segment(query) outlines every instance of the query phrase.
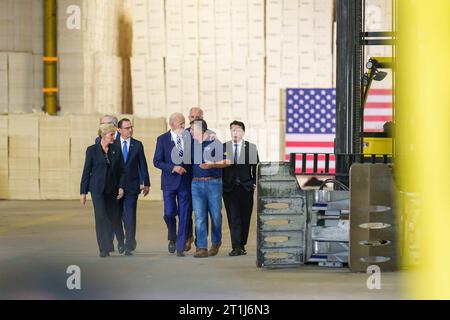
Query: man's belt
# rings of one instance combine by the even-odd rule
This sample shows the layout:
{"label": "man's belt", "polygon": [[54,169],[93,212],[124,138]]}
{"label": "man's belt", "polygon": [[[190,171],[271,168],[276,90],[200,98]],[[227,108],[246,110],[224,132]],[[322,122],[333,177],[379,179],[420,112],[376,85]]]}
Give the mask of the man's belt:
{"label": "man's belt", "polygon": [[195,181],[206,181],[211,180],[220,179],[220,177],[196,177],[192,179]]}

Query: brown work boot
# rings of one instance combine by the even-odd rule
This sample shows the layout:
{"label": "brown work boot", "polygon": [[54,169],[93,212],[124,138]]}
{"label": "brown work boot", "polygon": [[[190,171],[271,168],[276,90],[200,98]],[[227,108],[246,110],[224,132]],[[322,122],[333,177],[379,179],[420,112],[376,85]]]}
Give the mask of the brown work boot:
{"label": "brown work boot", "polygon": [[191,245],[193,241],[193,237],[191,237],[187,239],[185,246],[185,252],[187,252],[191,250]]}
{"label": "brown work boot", "polygon": [[220,242],[216,245],[213,244],[210,249],[208,253],[209,256],[214,256],[218,254],[219,250],[220,247],[222,243]]}
{"label": "brown work boot", "polygon": [[197,248],[196,253],[194,255],[195,258],[204,258],[208,257],[208,253],[207,249]]}

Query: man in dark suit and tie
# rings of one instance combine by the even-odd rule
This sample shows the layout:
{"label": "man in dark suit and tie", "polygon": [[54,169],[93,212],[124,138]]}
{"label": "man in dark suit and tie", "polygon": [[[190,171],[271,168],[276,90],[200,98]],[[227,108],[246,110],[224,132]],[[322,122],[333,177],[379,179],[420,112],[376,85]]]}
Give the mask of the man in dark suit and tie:
{"label": "man in dark suit and tie", "polygon": [[[183,257],[186,246],[189,235],[189,220],[191,220],[191,190],[192,172],[190,148],[191,144],[191,135],[185,131],[185,117],[180,113],[175,113],[170,116],[169,121],[170,130],[157,138],[156,148],[153,160],[154,166],[162,171],[161,178],[161,189],[163,190],[164,208],[164,217],[168,230],[168,249],[171,254],[177,251],[177,256]],[[178,230],[176,218],[178,214]]]}
{"label": "man in dark suit and tie", "polygon": [[[116,139],[114,143],[122,152],[125,168],[125,176],[124,197],[119,201],[119,205],[121,213],[121,219],[119,224],[115,226],[115,234],[123,233],[122,220],[125,227],[125,255],[132,255],[132,251],[135,250],[137,243],[135,238],[136,234],[136,215],[137,203],[139,195],[142,191],[144,197],[147,196],[150,190],[150,181],[146,159],[143,144],[132,137],[133,133],[133,127],[131,121],[125,118],[118,122],[120,136]],[[118,239],[124,237],[119,235]]]}
{"label": "man in dark suit and tie", "polygon": [[227,157],[233,164],[223,170],[223,197],[227,215],[233,250],[228,254],[231,256],[238,256],[246,254],[245,246],[247,242],[253,206],[253,202],[254,190],[256,186],[256,167],[259,162],[259,158],[256,145],[244,140],[245,130],[245,124],[239,121],[233,121],[230,125],[232,140],[224,144],[224,148],[227,152]]}

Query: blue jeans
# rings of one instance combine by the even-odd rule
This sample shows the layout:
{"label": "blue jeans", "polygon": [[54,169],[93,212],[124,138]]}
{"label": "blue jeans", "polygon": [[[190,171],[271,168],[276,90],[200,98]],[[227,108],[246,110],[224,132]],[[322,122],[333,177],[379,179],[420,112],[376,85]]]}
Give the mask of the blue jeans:
{"label": "blue jeans", "polygon": [[195,225],[197,236],[197,248],[208,249],[207,228],[207,216],[209,210],[211,225],[211,240],[213,245],[217,245],[221,243],[222,237],[222,212],[221,214],[222,206],[222,179],[218,179],[202,181],[194,180],[192,182],[192,202],[195,219]]}

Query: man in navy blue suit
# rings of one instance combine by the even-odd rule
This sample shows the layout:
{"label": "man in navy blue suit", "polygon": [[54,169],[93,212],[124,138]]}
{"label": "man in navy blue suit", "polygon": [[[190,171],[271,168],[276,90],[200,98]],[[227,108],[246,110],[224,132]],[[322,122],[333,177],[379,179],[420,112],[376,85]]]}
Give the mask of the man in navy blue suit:
{"label": "man in navy blue suit", "polygon": [[[190,149],[191,143],[191,135],[185,131],[185,117],[180,113],[175,113],[170,116],[169,121],[170,131],[158,137],[153,162],[155,167],[162,171],[161,178],[161,189],[163,190],[164,208],[164,219],[167,225],[169,242],[168,249],[171,254],[177,252],[177,256],[183,257],[186,246],[186,242],[189,235],[189,221],[191,218],[191,187],[192,173]],[[178,229],[176,217],[178,214]]]}
{"label": "man in navy blue suit", "polygon": [[[137,243],[135,238],[136,234],[136,217],[137,203],[139,195],[142,191],[144,197],[148,195],[150,190],[150,179],[143,144],[132,137],[133,133],[133,126],[129,119],[124,118],[118,122],[120,136],[114,142],[117,147],[121,150],[125,167],[125,174],[124,197],[119,200],[119,205],[121,218],[118,225],[115,226],[115,230],[116,236],[123,233],[122,220],[125,227],[125,255],[132,255],[132,251],[135,250]],[[124,238],[122,235],[120,238]]]}

